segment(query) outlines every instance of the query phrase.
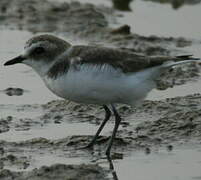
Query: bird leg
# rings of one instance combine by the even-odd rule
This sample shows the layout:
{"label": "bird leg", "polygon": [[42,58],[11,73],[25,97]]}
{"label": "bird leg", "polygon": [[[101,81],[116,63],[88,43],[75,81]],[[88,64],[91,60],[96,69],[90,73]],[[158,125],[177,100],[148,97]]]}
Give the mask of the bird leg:
{"label": "bird leg", "polygon": [[106,150],[106,155],[109,159],[110,157],[110,153],[113,142],[117,131],[120,123],[121,122],[121,118],[113,104],[111,104],[112,110],[114,114],[115,118],[115,125],[113,130],[112,135],[109,140],[109,143]]}
{"label": "bird leg", "polygon": [[90,143],[86,146],[84,147],[87,148],[92,147],[95,143],[97,139],[103,128],[109,119],[111,115],[111,112],[109,108],[105,105],[103,105],[103,107],[105,111],[105,118],[100,126],[97,131]]}

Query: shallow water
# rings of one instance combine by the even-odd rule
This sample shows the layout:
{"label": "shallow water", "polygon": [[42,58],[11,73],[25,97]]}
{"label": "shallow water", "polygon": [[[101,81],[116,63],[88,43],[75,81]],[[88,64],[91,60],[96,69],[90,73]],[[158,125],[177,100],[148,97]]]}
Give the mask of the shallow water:
{"label": "shallow water", "polygon": [[193,147],[187,146],[189,147],[176,147],[173,151],[169,152],[165,149],[161,149],[157,152],[154,152],[148,155],[142,152],[138,152],[132,153],[129,157],[125,157],[123,160],[119,160],[114,163],[119,179],[124,180],[129,180],[133,179],[142,180],[186,180],[201,179],[201,170],[200,172],[201,164],[201,155],[200,146]]}
{"label": "shallow water", "polygon": [[152,35],[163,36],[170,37],[168,36],[177,37],[181,37],[192,38],[201,40],[201,23],[200,25],[199,20],[201,9],[201,3],[194,5],[185,5],[177,9],[173,9],[170,4],[163,4],[151,2],[151,1],[136,0],[131,2],[130,7],[132,11],[130,12],[125,12],[123,17],[119,19],[122,24],[127,24],[131,25],[133,33],[144,35]]}

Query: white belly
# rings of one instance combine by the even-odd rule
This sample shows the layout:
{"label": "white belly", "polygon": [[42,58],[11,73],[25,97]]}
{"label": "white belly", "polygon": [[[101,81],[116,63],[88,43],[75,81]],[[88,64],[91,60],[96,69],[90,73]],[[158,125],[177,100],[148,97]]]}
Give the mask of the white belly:
{"label": "white belly", "polygon": [[145,98],[148,92],[156,86],[153,80],[153,76],[158,72],[157,68],[152,68],[137,73],[127,74],[122,73],[120,70],[116,70],[110,66],[104,64],[100,69],[100,66],[88,65],[82,65],[79,70],[69,69],[68,73],[60,76],[55,80],[45,77],[44,80],[48,88],[53,92],[59,96],[66,99],[80,103],[99,104],[121,103],[128,104],[134,104],[139,101]]}

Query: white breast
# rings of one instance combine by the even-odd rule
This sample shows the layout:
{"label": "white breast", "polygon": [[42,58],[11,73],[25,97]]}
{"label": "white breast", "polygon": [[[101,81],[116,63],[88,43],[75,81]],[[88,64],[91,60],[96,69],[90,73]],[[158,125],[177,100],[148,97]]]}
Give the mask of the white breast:
{"label": "white breast", "polygon": [[156,86],[153,80],[159,73],[159,68],[150,68],[144,71],[139,72],[135,73],[125,74],[119,70],[117,70],[112,67],[108,65],[101,65],[103,66],[95,65],[81,65],[78,70],[70,68],[67,74],[63,74],[63,75],[54,80],[47,77],[44,78],[45,83],[50,90],[59,96],[69,100],[81,103],[98,104],[120,103],[129,104],[134,104],[139,101],[146,97],[148,92]]}

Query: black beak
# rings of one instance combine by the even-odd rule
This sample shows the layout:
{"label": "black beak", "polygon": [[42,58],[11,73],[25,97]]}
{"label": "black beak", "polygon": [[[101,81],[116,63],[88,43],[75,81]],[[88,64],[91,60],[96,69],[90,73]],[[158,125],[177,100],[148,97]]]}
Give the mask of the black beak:
{"label": "black beak", "polygon": [[6,62],[4,65],[5,66],[11,65],[15,64],[20,63],[24,60],[25,60],[25,58],[21,56],[19,56],[15,58]]}

